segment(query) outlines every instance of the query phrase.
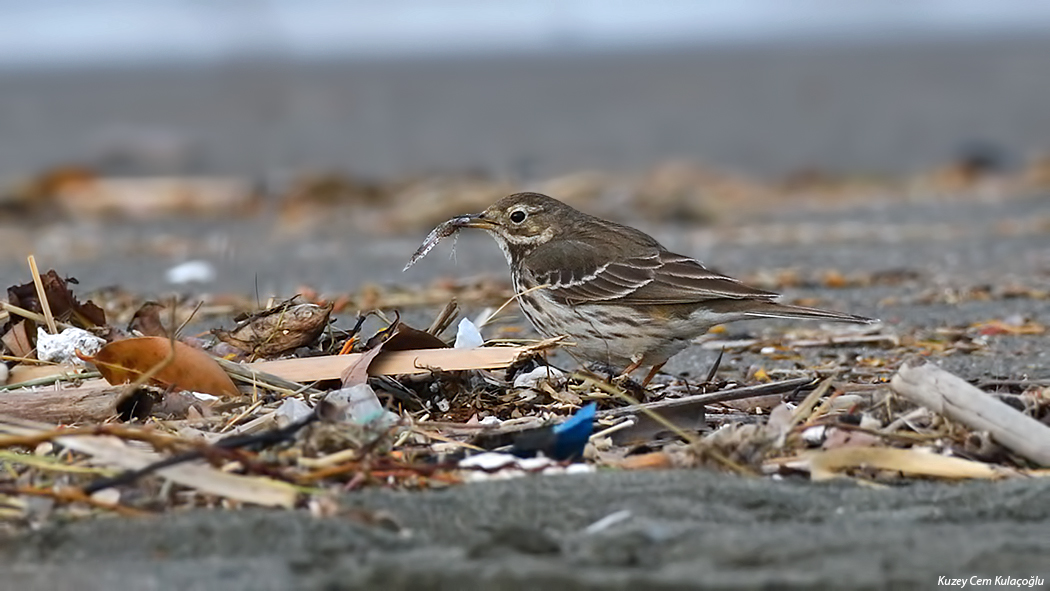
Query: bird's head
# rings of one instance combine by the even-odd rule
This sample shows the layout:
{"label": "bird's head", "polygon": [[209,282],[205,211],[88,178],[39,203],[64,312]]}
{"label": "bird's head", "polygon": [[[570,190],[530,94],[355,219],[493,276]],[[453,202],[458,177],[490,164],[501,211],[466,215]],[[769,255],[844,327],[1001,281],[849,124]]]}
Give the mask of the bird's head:
{"label": "bird's head", "polygon": [[574,220],[583,214],[553,198],[537,193],[526,192],[513,194],[501,199],[481,213],[463,217],[457,225],[461,227],[484,229],[493,235],[504,250],[527,251],[558,238],[570,229]]}

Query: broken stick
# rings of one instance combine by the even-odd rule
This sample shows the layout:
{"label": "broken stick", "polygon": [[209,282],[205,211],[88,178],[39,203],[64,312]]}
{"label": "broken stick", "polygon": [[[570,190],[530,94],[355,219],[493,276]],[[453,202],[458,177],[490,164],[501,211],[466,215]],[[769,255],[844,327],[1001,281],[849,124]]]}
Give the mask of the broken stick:
{"label": "broken stick", "polygon": [[1044,467],[1050,466],[1050,427],[1020,412],[968,383],[962,379],[929,363],[913,366],[905,363],[891,381],[892,389],[908,399],[933,411],[974,429],[989,432],[994,440],[1015,453]]}

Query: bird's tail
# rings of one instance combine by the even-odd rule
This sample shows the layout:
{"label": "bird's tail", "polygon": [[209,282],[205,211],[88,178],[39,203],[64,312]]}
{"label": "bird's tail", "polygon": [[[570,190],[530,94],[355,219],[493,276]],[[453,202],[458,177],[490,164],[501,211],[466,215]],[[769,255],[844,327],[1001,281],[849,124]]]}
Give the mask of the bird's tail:
{"label": "bird's tail", "polygon": [[773,302],[752,302],[746,310],[742,310],[743,314],[748,317],[780,318],[793,319],[807,319],[864,324],[872,324],[879,320],[862,316],[824,309],[784,304]]}

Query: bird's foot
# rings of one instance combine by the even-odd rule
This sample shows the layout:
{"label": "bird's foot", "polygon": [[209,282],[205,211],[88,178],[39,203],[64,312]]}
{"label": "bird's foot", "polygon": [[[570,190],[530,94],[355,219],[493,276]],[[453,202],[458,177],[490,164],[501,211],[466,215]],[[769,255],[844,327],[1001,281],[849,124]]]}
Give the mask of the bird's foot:
{"label": "bird's foot", "polygon": [[622,373],[608,380],[614,386],[622,390],[633,397],[641,400],[645,398],[646,390],[644,385],[631,378],[630,374]]}

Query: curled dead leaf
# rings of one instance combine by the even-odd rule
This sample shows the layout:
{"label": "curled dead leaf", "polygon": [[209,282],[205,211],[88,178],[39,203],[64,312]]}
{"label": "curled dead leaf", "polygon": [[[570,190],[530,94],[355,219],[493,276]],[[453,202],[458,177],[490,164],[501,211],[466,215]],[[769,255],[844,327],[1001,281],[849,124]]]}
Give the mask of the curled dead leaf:
{"label": "curled dead leaf", "polygon": [[180,342],[158,337],[139,337],[114,342],[105,346],[93,357],[81,356],[84,360],[93,363],[110,384],[117,385],[132,381],[162,365],[168,357],[173,345],[175,350],[172,360],[152,374],[149,382],[156,385],[171,386],[178,390],[188,390],[226,397],[238,396],[239,392],[231,379],[215,360],[205,353]]}
{"label": "curled dead leaf", "polygon": [[322,307],[311,303],[294,304],[288,301],[243,319],[237,327],[231,331],[217,330],[213,331],[216,337],[225,343],[258,357],[266,358],[275,357],[313,343],[321,334],[327,325],[333,306],[332,302]]}

